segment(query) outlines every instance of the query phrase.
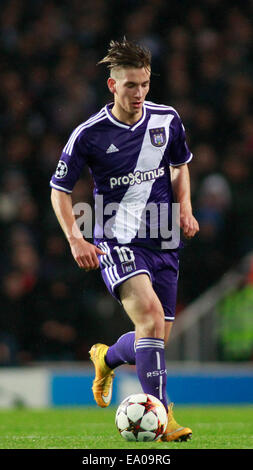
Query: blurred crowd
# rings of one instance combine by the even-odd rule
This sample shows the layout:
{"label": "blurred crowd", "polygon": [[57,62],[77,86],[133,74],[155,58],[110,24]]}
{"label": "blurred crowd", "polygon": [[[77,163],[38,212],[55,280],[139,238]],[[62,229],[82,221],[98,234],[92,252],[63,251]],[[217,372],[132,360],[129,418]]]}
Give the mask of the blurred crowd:
{"label": "blurred crowd", "polygon": [[[150,100],[175,107],[181,116],[187,133],[188,144],[195,157],[190,165],[193,208],[200,225],[200,234],[191,242],[186,241],[182,254],[178,300],[178,312],[217,280],[222,274],[253,248],[252,184],[253,139],[253,1],[215,0],[188,1],[139,0],[1,0],[0,31],[0,148],[0,222],[1,252],[0,274],[1,296],[0,335],[0,365],[26,364],[33,361],[70,360],[87,360],[90,345],[100,340],[110,343],[129,328],[129,323],[119,304],[108,294],[98,271],[86,273],[77,268],[51,207],[49,181],[68,137],[74,128],[112,99],[106,88],[107,71],[96,63],[105,55],[110,39],[121,39],[123,35],[150,48],[153,56]],[[83,201],[92,202],[92,182],[87,169],[73,191],[73,202]]]}

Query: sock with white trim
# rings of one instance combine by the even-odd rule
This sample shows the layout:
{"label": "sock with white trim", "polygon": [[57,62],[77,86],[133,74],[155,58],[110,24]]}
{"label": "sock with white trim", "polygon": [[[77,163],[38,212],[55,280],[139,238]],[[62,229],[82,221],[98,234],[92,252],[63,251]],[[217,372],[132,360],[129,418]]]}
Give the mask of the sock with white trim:
{"label": "sock with white trim", "polygon": [[106,364],[112,369],[113,369],[123,364],[128,364],[135,365],[135,331],[131,331],[125,334],[124,334],[118,339],[116,343],[109,347],[106,354],[105,359]]}
{"label": "sock with white trim", "polygon": [[166,409],[168,409],[168,405],[166,393],[167,373],[166,369],[164,349],[164,340],[153,338],[140,338],[137,343],[136,348],[136,371],[144,393],[150,394],[158,398],[164,405]]}

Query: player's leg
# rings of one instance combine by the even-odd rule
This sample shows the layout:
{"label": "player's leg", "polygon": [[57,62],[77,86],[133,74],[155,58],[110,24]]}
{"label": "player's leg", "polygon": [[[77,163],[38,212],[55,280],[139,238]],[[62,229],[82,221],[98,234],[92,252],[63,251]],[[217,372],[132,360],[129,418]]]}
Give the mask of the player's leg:
{"label": "player's leg", "polygon": [[[166,387],[166,371],[164,355],[164,314],[162,306],[158,298],[153,289],[149,276],[145,274],[141,274],[132,277],[121,284],[119,288],[119,293],[123,307],[135,326],[135,338],[132,332],[124,336],[113,346],[109,348],[105,345],[97,344],[92,347],[90,353],[96,369],[96,378],[93,384],[93,391],[96,402],[101,406],[108,406],[110,395],[107,397],[104,391],[104,377],[111,378],[109,374],[118,364],[119,356],[125,362],[129,362],[132,355],[132,361],[134,364],[134,353],[137,373],[144,392],[157,396],[164,404],[167,408]],[[136,353],[134,350],[134,341],[136,341]]]}
{"label": "player's leg", "polygon": [[[137,326],[136,331],[131,331],[126,333],[119,338],[116,343],[109,347],[106,354],[105,360],[108,366],[113,369],[125,363],[134,365],[136,362],[136,344],[138,340],[138,336],[140,333]],[[124,295],[125,299],[122,303],[126,311],[129,309],[130,317],[134,324],[134,320],[131,317],[131,312],[134,302],[134,308],[137,309],[138,315],[141,315],[141,310],[136,302],[135,295],[137,295],[137,300],[139,303],[139,293],[137,293],[134,287],[136,281],[129,280],[120,286],[119,291],[120,299]],[[164,333],[164,324],[162,308],[161,304],[159,302],[159,312],[161,312],[162,320],[162,329],[161,336],[163,339]],[[148,287],[148,291],[150,291],[150,281],[147,276],[143,275],[143,281]],[[165,345],[169,337],[169,331],[167,331],[167,327],[171,324],[166,322],[165,325],[166,329],[165,334],[166,338]],[[138,286],[140,286],[140,295],[143,296],[144,289],[138,280]],[[143,320],[139,318],[140,328],[143,328],[144,324]],[[154,312],[153,306],[151,305],[152,312]],[[142,277],[138,277],[138,279],[142,279]],[[129,295],[129,291],[131,291],[131,295]]]}
{"label": "player's leg", "polygon": [[[176,441],[186,441],[191,438],[192,434],[192,430],[189,428],[178,424],[174,417],[173,410],[173,403],[170,403],[168,407],[168,422],[166,430],[161,439],[161,440],[165,442]],[[170,337],[173,325],[173,321],[165,321],[165,337],[164,339],[165,345],[168,344]]]}
{"label": "player's leg", "polygon": [[[90,357],[95,367],[95,377],[92,389],[95,400],[99,406],[104,407],[109,406],[111,398],[113,379],[114,374],[113,369],[124,363],[135,364],[135,332],[130,332],[121,336],[115,344],[110,347],[104,344],[98,343],[92,346],[90,352]],[[119,295],[119,287],[122,283],[126,283],[129,279],[145,272],[149,274],[147,266],[143,257],[139,254],[137,249],[130,249],[129,247],[119,246],[109,242],[102,242],[101,247],[107,254],[99,257],[102,277],[110,293],[114,297],[121,303]]]}
{"label": "player's leg", "polygon": [[135,365],[136,357],[136,348],[135,331],[129,331],[119,337],[117,341],[109,347],[106,353],[105,360],[107,365],[112,369],[114,369],[124,364]]}
{"label": "player's leg", "polygon": [[[104,344],[96,344],[91,348],[90,353],[91,360],[93,361],[95,368],[95,379],[92,387],[95,400],[99,406],[104,407],[108,406],[110,404],[112,392],[112,383],[114,376],[113,370],[123,364],[129,364],[136,365],[136,335],[135,331],[131,331],[124,334],[112,345],[110,347]],[[165,322],[165,344],[167,343],[172,325],[172,322]]]}
{"label": "player's leg", "polygon": [[[126,364],[135,365],[136,361],[136,331],[129,331],[118,338],[118,340],[107,349],[105,359],[106,363],[111,369],[115,369],[121,365]],[[165,333],[164,342],[165,346],[168,344],[173,322],[165,322]]]}
{"label": "player's leg", "polygon": [[[139,338],[147,336],[156,337],[163,339],[164,333],[164,318],[162,307],[157,297],[154,293],[152,287],[149,277],[145,275],[139,275],[137,280],[137,276],[126,281],[119,287],[119,292],[124,308],[135,325],[136,330],[124,334],[118,339],[116,343],[109,347],[106,354],[105,360],[108,366],[113,369],[124,363],[135,364],[136,360],[136,344]],[[150,328],[149,324],[154,322],[159,323],[159,327],[155,329]],[[155,314],[158,315],[158,322],[152,319]],[[148,293],[145,293],[147,288]]]}
{"label": "player's leg", "polygon": [[173,323],[171,320],[170,322],[166,321],[165,324],[165,329],[164,340],[165,346],[168,345],[170,338],[173,325]]}
{"label": "player's leg", "polygon": [[[96,344],[91,348],[90,353],[91,359],[95,366],[95,379],[92,387],[95,400],[100,407],[109,406],[112,389],[113,369],[118,366],[125,363],[136,364],[136,343],[138,339],[143,338],[143,341],[139,341],[137,354],[140,359],[144,355],[148,348],[156,346],[156,368],[160,368],[160,373],[165,375],[159,382],[158,390],[166,386],[166,379],[164,359],[164,314],[162,306],[152,287],[151,280],[150,267],[148,262],[151,258],[150,253],[145,261],[145,253],[135,248],[131,249],[127,248],[130,260],[123,264],[118,255],[119,247],[105,242],[102,247],[108,255],[100,257],[100,262],[103,279],[110,293],[122,303],[133,322],[136,328],[136,332],[130,332],[121,336],[115,344],[109,347],[103,344]],[[149,377],[152,376],[152,371],[148,370]],[[125,268],[127,266],[127,276]],[[159,374],[155,373],[159,379]],[[114,289],[117,285],[118,289]],[[153,339],[150,343],[150,338]],[[144,272],[148,274],[141,274]]]}
{"label": "player's leg", "polygon": [[140,274],[129,279],[120,285],[119,290],[119,294],[123,307],[135,326],[135,340],[137,345],[139,338],[148,337],[148,336],[164,340],[164,313],[161,303],[153,289],[150,279],[150,277],[145,274]]}
{"label": "player's leg", "polygon": [[[154,284],[154,288],[163,306],[165,313],[165,334],[164,339],[166,344],[169,342],[173,326],[175,315],[177,288],[177,280],[178,276],[176,270],[171,269],[170,257],[169,254],[164,254],[164,261],[166,268],[161,270],[157,276]],[[175,441],[186,441],[192,437],[192,430],[187,427],[179,425],[176,421],[173,412],[173,403],[170,403],[168,407],[168,424],[166,430],[161,439],[161,440],[166,442]]]}
{"label": "player's leg", "polygon": [[143,274],[131,278],[120,286],[120,297],[124,308],[129,317],[133,322],[135,326],[136,336],[136,369],[138,377],[144,392],[152,394],[161,400],[166,408],[167,407],[166,386],[166,371],[164,351],[164,314],[162,306],[156,294],[153,289],[149,276]]}
{"label": "player's leg", "polygon": [[[126,272],[124,272],[125,264],[119,260],[118,251],[118,246],[115,251],[114,245],[109,243],[104,243],[102,247],[108,255],[100,257],[100,265],[103,279],[110,293],[123,304],[125,309],[128,313],[136,328],[136,332],[129,332],[119,338],[117,342],[109,347],[100,343],[93,345],[90,351],[90,355],[95,367],[95,377],[92,388],[95,400],[99,406],[104,407],[109,405],[112,391],[113,369],[124,363],[136,364],[136,343],[139,338],[151,338],[163,340],[164,336],[164,314],[162,306],[152,287],[151,280],[150,267],[145,259],[145,253],[135,248],[129,252],[131,261],[127,263],[128,271],[133,268],[132,272],[126,276]],[[144,355],[148,344],[144,342],[140,342],[138,346],[138,358]],[[154,343],[160,347],[156,352],[157,361],[164,357],[164,351],[161,351],[162,341]],[[158,366],[165,371],[165,365],[164,367],[158,362]],[[166,377],[160,382],[165,385]],[[152,258],[148,255],[148,261]],[[141,274],[144,272],[148,274]]]}

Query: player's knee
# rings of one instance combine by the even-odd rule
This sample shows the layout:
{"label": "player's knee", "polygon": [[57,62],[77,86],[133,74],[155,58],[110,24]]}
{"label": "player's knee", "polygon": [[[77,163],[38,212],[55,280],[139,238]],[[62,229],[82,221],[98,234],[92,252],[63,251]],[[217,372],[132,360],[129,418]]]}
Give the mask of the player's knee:
{"label": "player's knee", "polygon": [[143,337],[164,337],[164,315],[162,310],[159,305],[151,299],[147,299],[143,307],[141,315],[138,316],[137,326]]}

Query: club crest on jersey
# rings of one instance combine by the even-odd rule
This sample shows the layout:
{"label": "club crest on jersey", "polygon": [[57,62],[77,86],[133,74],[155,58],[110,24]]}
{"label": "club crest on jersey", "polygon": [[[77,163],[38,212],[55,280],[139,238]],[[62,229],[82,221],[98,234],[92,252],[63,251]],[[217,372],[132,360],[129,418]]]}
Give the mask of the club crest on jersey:
{"label": "club crest on jersey", "polygon": [[159,128],[157,128],[151,129],[149,130],[151,142],[152,144],[153,145],[157,147],[161,147],[165,145],[166,141],[166,137],[165,128],[163,127]]}

